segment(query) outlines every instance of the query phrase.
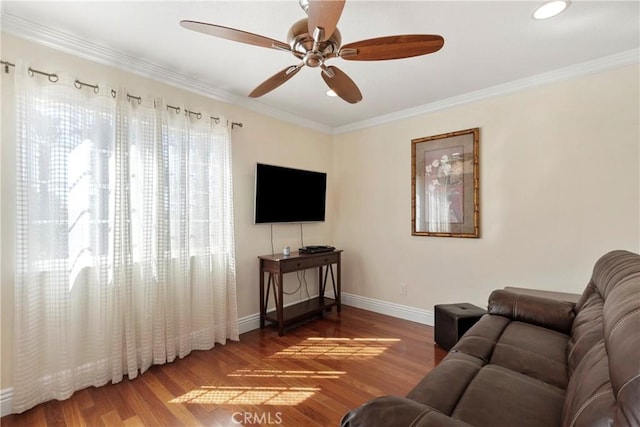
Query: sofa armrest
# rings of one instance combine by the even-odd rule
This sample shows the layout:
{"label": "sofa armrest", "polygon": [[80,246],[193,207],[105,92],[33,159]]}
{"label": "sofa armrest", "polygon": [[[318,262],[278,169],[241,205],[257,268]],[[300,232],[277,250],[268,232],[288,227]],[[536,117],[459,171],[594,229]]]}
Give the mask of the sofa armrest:
{"label": "sofa armrest", "polygon": [[515,293],[527,295],[537,296],[550,299],[569,302],[574,304],[578,302],[581,296],[581,294],[570,293],[554,291],[534,289],[517,287],[509,286],[505,286],[503,290],[509,291]]}
{"label": "sofa armrest", "polygon": [[472,427],[468,424],[451,418],[428,406],[407,398],[396,396],[383,396],[374,399],[351,411],[342,418],[340,427],[386,427],[390,426],[399,427]]}
{"label": "sofa armrest", "polygon": [[489,297],[488,314],[500,315],[514,320],[528,323],[548,328],[567,334],[571,333],[571,328],[575,316],[573,303],[523,294],[515,293],[503,290],[494,290]]}

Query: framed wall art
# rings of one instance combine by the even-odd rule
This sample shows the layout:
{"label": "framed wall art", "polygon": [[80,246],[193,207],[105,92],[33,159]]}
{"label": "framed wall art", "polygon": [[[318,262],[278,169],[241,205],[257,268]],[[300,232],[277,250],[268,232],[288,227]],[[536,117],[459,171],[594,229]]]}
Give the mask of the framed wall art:
{"label": "framed wall art", "polygon": [[419,236],[462,237],[479,238],[479,127],[443,134],[413,139],[411,152],[412,160],[412,216],[411,221],[412,235]]}

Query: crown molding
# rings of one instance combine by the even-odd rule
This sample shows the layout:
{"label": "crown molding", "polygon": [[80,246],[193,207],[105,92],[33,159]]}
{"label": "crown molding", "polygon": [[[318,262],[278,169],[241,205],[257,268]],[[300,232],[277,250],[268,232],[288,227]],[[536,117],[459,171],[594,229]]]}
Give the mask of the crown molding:
{"label": "crown molding", "polygon": [[544,73],[521,79],[438,101],[384,115],[358,122],[334,128],[334,135],[346,133],[371,127],[386,123],[409,118],[462,105],[471,103],[490,98],[497,97],[549,84],[601,72],[608,70],[640,63],[640,49],[633,49],[627,51]]}
{"label": "crown molding", "polygon": [[333,129],[329,126],[265,105],[257,101],[225,91],[208,82],[199,80],[98,44],[68,34],[34,22],[7,13],[2,10],[2,31],[20,38],[95,62],[120,69],[144,77],[220,101],[237,106],[287,122],[327,134],[333,134]]}

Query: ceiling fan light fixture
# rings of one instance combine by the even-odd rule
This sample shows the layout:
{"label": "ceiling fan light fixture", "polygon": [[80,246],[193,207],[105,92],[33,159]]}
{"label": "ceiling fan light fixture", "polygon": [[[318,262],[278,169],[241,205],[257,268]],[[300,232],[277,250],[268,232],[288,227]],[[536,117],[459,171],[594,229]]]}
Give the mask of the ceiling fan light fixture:
{"label": "ceiling fan light fixture", "polygon": [[564,11],[569,5],[569,1],[554,0],[552,1],[547,1],[537,8],[533,15],[534,18],[540,20],[548,19],[557,15]]}
{"label": "ceiling fan light fixture", "polygon": [[327,96],[332,97],[336,97],[338,96],[337,93],[334,92],[333,89],[329,89],[326,93]]}

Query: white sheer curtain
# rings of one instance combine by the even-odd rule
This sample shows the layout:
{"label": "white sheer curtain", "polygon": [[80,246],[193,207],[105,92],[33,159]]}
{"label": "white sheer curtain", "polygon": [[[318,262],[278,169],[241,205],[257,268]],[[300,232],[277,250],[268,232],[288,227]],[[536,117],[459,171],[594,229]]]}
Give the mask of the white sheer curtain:
{"label": "white sheer curtain", "polygon": [[68,398],[75,390],[121,380],[125,374],[133,378],[153,365],[183,357],[195,349],[208,349],[219,343],[238,339],[233,223],[230,140],[228,128],[168,110],[160,99],[139,103],[120,90],[115,98],[105,84],[96,95],[90,88],[77,89],[70,78],[63,76],[54,84],[39,76],[30,77],[22,65],[16,68],[17,144],[15,323],[13,411],[21,412],[47,400]]}

